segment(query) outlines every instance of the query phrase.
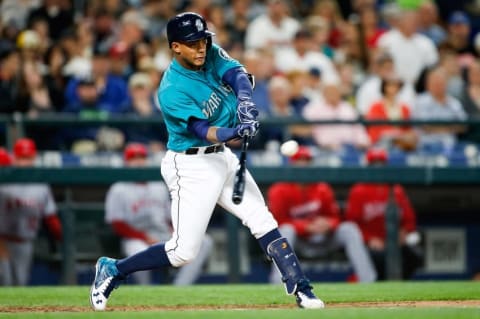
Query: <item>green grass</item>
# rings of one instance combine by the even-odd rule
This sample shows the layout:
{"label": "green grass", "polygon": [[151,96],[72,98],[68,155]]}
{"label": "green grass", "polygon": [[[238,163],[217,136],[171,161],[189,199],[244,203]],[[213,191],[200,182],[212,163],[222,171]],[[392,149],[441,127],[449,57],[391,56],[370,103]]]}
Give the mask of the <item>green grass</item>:
{"label": "green grass", "polygon": [[[79,286],[0,288],[0,318],[116,318],[227,318],[231,319],[256,318],[278,319],[289,318],[301,319],[306,318],[370,318],[374,319],[387,318],[413,319],[422,318],[456,318],[480,319],[480,309],[471,307],[415,308],[402,307],[364,308],[353,307],[336,308],[334,304],[356,302],[375,302],[473,300],[480,300],[480,282],[468,282],[445,281],[443,282],[395,282],[368,284],[347,284],[339,283],[331,284],[315,283],[315,293],[326,302],[327,308],[323,310],[304,310],[287,307],[294,304],[294,297],[284,295],[283,287],[270,285],[199,285],[188,287],[158,286],[148,287],[126,285],[113,292],[109,304],[108,311],[102,313],[90,311],[88,300],[89,286]],[[35,307],[35,312],[4,313],[14,307]],[[272,307],[284,305],[285,309],[249,309],[263,305]],[[189,310],[169,310],[160,308],[189,306]],[[219,309],[196,310],[191,307],[218,307]],[[242,310],[230,309],[236,305]],[[146,310],[138,310],[145,305]],[[137,307],[130,311],[127,307]],[[66,311],[70,306],[72,311]]]}

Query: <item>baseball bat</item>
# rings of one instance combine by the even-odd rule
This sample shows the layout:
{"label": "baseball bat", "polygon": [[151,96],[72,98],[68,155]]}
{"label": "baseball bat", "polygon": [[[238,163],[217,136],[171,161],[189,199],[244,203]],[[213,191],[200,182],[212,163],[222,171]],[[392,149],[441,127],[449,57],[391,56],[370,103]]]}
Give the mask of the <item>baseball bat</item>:
{"label": "baseball bat", "polygon": [[235,175],[233,190],[232,196],[232,200],[234,204],[240,204],[243,199],[243,196],[245,188],[245,178],[246,166],[247,150],[249,142],[249,136],[244,136],[242,143],[242,147],[239,161],[239,165]]}

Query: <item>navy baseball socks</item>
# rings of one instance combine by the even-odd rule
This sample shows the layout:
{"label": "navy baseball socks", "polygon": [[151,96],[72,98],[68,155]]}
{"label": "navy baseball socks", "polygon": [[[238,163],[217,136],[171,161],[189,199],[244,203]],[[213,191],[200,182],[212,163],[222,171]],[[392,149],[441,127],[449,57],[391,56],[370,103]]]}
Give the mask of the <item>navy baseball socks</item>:
{"label": "navy baseball socks", "polygon": [[[96,264],[95,278],[90,291],[90,302],[93,309],[99,311],[105,310],[109,296],[113,290],[118,287],[121,281],[125,280],[127,275],[136,271],[153,269],[171,265],[166,254],[164,244],[158,244],[152,246],[145,250],[134,255],[118,261],[114,259],[106,257],[99,258]],[[285,284],[287,294],[296,296],[296,300],[299,307],[304,308],[318,309],[325,307],[324,303],[319,299],[315,295],[312,291],[312,287],[301,269],[297,257],[285,238],[281,237],[280,233],[275,229],[258,239],[261,246],[267,254],[273,261],[279,270],[282,276],[282,280]]]}
{"label": "navy baseball socks", "polygon": [[267,254],[272,259],[282,276],[282,280],[285,285],[286,293],[289,295],[295,294],[297,304],[300,308],[319,309],[325,307],[323,301],[316,297],[312,290],[313,288],[301,268],[297,257],[286,239],[282,237],[277,229],[276,229],[259,238],[259,243]]}
{"label": "navy baseball socks", "polygon": [[118,260],[106,257],[100,257],[97,261],[96,265],[95,278],[90,291],[90,302],[93,309],[97,311],[101,311],[105,310],[109,296],[113,290],[117,288],[122,281],[126,279],[127,275],[133,272],[158,268],[171,265],[165,250],[164,244],[156,244],[143,251],[124,259]]}

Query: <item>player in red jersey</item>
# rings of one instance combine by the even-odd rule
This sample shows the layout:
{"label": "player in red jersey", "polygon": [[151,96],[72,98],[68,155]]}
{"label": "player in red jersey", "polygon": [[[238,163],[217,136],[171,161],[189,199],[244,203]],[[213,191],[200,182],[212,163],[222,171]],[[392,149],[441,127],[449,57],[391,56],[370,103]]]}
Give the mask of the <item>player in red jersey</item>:
{"label": "player in red jersey", "polygon": [[[400,220],[399,240],[401,245],[402,253],[403,267],[402,278],[409,279],[421,264],[423,259],[419,244],[420,240],[416,225],[416,216],[409,199],[403,187],[398,184],[391,185],[383,183],[357,183],[352,186],[348,197],[345,214],[346,219],[356,223],[361,229],[365,243],[368,247],[378,273],[379,280],[385,279],[385,248],[386,238],[385,215],[391,192],[393,191],[393,197],[399,210]],[[379,164],[384,164],[387,160],[388,155],[384,150],[378,149],[372,149],[367,152],[367,161],[370,165]]]}
{"label": "player in red jersey", "polygon": [[[373,282],[376,278],[376,272],[367,250],[362,241],[361,233],[355,223],[342,221],[339,208],[330,184],[319,182],[313,183],[279,182],[272,185],[268,191],[268,206],[280,225],[279,229],[281,233],[301,255],[314,257],[320,256],[343,247],[353,267],[359,282]],[[312,154],[306,146],[300,146],[298,150],[290,159],[297,165],[304,165],[310,163],[312,159]],[[281,282],[277,272],[272,268],[270,279],[272,283]]]}

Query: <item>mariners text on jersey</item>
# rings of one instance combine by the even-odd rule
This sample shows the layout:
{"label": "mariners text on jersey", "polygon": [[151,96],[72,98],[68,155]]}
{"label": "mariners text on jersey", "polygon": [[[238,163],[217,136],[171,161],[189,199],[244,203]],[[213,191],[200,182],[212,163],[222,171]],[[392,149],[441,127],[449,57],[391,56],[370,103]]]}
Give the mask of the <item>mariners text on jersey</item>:
{"label": "mariners text on jersey", "polygon": [[229,86],[222,81],[223,74],[230,69],[243,66],[234,59],[226,59],[221,53],[221,48],[214,44],[208,49],[204,67],[197,71],[185,69],[174,59],[170,65],[164,73],[157,95],[161,110],[163,114],[169,135],[167,148],[174,151],[182,151],[191,147],[208,145],[210,143],[197,137],[187,129],[188,122],[190,118],[204,119],[208,120],[211,126],[226,127],[233,127],[239,122],[236,114],[237,102],[235,93]]}

